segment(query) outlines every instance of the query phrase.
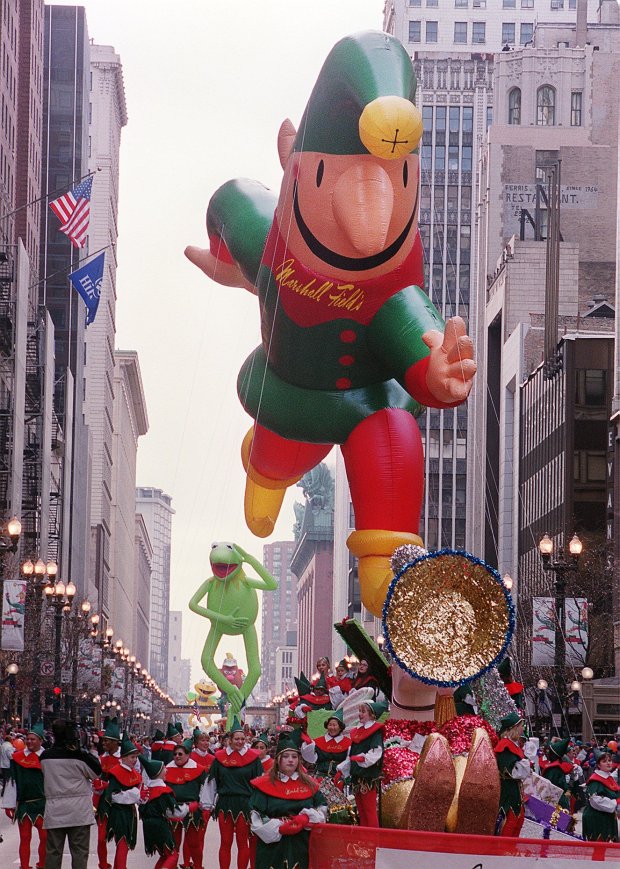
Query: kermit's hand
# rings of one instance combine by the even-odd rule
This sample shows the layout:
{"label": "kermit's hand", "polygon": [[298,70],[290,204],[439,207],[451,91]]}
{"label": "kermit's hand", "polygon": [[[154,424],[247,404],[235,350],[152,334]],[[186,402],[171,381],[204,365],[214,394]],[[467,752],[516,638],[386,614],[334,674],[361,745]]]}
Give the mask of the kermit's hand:
{"label": "kermit's hand", "polygon": [[447,320],[443,336],[439,331],[433,330],[424,333],[422,340],[431,349],[426,377],[426,388],[437,400],[445,404],[461,403],[468,397],[477,367],[473,357],[473,342],[467,334],[464,321],[459,316]]}
{"label": "kermit's hand", "polygon": [[220,615],[217,619],[218,624],[238,630],[242,630],[246,628],[250,622],[249,617],[239,616],[239,607],[230,615]]}
{"label": "kermit's hand", "polygon": [[244,562],[248,562],[251,557],[242,547],[237,544],[233,544],[235,550]]}

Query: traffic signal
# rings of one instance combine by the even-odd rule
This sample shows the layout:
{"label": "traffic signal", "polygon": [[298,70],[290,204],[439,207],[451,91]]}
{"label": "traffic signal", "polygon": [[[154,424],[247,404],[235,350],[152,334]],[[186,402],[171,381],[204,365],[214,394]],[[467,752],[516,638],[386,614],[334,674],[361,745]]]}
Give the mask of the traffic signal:
{"label": "traffic signal", "polygon": [[55,697],[59,697],[61,695],[62,691],[62,690],[60,687],[56,686],[54,687],[53,688],[53,695],[54,693]]}

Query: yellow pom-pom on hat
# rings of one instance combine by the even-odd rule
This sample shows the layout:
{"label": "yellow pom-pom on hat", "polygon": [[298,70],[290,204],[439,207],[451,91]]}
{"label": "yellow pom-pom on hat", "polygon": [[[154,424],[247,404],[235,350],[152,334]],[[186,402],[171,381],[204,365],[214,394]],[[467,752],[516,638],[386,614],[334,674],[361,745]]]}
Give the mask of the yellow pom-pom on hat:
{"label": "yellow pom-pom on hat", "polygon": [[413,103],[403,97],[395,96],[383,96],[369,102],[363,110],[359,120],[359,133],[361,141],[372,155],[386,159],[397,159],[405,156],[417,148],[423,132],[423,125],[421,113]]}

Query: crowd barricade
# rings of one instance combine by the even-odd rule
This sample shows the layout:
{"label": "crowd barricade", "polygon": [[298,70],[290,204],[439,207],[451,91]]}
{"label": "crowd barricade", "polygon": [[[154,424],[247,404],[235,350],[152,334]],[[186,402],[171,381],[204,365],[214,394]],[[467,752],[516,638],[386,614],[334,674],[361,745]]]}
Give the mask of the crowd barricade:
{"label": "crowd barricade", "polygon": [[620,862],[620,844],[598,842],[566,841],[448,834],[328,824],[314,826],[310,838],[310,869],[528,869],[535,866],[541,869],[577,869],[591,862]]}

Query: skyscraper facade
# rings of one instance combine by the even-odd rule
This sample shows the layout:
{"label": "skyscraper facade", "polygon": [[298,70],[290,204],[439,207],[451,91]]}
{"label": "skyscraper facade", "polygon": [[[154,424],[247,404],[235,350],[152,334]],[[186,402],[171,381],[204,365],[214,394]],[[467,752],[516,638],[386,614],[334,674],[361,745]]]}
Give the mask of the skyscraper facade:
{"label": "skyscraper facade", "polygon": [[168,684],[169,608],[171,568],[171,547],[173,507],[171,497],[158,488],[138,487],[136,491],[136,512],[142,515],[147,528],[153,551],[151,581],[150,622],[149,672],[159,685],[165,688]]}
{"label": "skyscraper facade", "polygon": [[280,646],[296,646],[297,630],[297,600],[295,588],[295,578],[291,571],[291,562],[295,546],[294,541],[277,541],[263,546],[263,564],[278,582],[278,588],[273,592],[266,592],[261,595],[261,667],[260,692],[269,697],[277,693],[277,651]]}

